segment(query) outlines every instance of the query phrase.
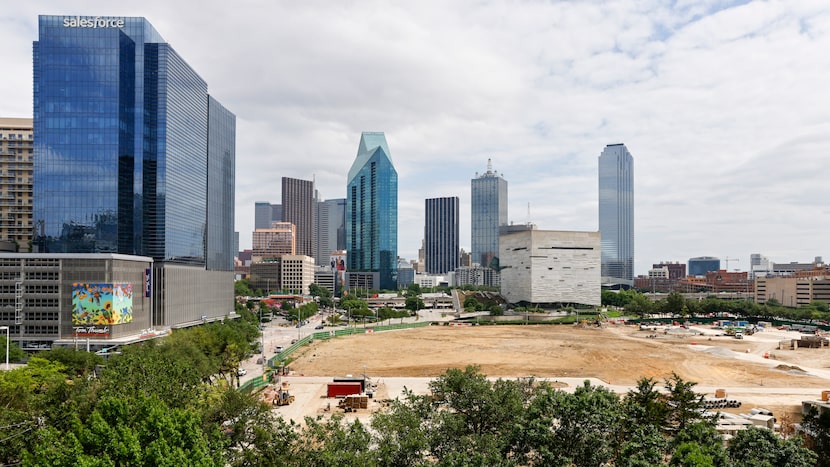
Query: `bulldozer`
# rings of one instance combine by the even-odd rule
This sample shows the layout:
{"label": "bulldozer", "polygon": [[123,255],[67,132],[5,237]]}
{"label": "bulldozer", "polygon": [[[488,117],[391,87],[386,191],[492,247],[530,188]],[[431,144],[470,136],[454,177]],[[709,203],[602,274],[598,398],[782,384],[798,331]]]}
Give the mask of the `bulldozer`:
{"label": "bulldozer", "polygon": [[295,398],[293,395],[290,395],[288,382],[282,382],[281,386],[279,387],[275,396],[273,400],[273,405],[278,406],[284,406],[289,405],[294,402]]}

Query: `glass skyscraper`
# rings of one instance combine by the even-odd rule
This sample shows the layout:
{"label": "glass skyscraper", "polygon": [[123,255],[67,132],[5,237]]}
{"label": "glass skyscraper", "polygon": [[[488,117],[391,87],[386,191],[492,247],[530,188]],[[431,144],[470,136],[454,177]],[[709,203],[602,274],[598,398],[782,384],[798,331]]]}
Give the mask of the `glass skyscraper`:
{"label": "glass skyscraper", "polygon": [[341,251],[346,249],[346,238],[345,215],[346,199],[340,198],[322,201],[317,203],[316,211],[317,241],[317,257],[315,257],[317,266],[326,266],[330,265],[330,259],[333,253],[337,251]]}
{"label": "glass skyscraper", "polygon": [[115,253],[148,256],[158,261],[201,266],[212,269],[233,271],[233,233],[235,134],[235,116],[208,95],[206,82],[192,69],[144,18],[115,17],[39,16],[39,40],[33,43],[35,159],[34,170],[34,247],[42,253]]}
{"label": "glass skyscraper", "polygon": [[494,258],[498,258],[499,238],[499,227],[508,223],[508,183],[499,173],[492,170],[492,162],[488,159],[487,170],[484,174],[478,175],[471,182],[471,250],[473,262],[485,267],[489,267]]}
{"label": "glass skyscraper", "polygon": [[624,144],[612,144],[606,146],[599,157],[598,167],[599,181],[599,228],[601,235],[601,277],[604,285],[629,287],[633,285],[634,269],[634,226],[633,167],[633,158]]}
{"label": "glass skyscraper", "polygon": [[383,132],[363,132],[361,138],[356,158],[348,174],[347,184],[346,222],[347,267],[348,271],[366,271],[379,273],[379,288],[393,290],[397,289],[397,212],[398,200],[397,173],[391,160],[391,155]]}
{"label": "glass skyscraper", "polygon": [[455,270],[459,265],[459,197],[445,197],[442,198],[425,199],[425,252],[426,272],[432,274],[445,274]]}

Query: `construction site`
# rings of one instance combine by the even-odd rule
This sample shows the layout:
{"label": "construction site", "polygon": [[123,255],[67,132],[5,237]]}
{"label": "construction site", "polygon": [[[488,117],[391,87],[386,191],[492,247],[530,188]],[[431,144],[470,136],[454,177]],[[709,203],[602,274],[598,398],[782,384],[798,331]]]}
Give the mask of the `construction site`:
{"label": "construction site", "polygon": [[724,433],[752,424],[772,427],[778,421],[796,421],[800,418],[802,401],[820,400],[830,387],[830,352],[827,346],[783,346],[783,342],[803,339],[799,332],[763,327],[740,339],[716,326],[672,323],[655,323],[645,327],[618,323],[571,325],[520,325],[462,326],[447,324],[379,333],[368,333],[314,342],[295,351],[289,375],[279,375],[277,383],[265,390],[271,401],[281,400],[278,391],[290,387],[289,403],[276,409],[285,417],[300,422],[307,416],[315,416],[340,411],[348,417],[368,418],[388,400],[398,397],[407,389],[417,394],[429,394],[428,382],[449,369],[477,365],[489,378],[535,377],[568,391],[587,380],[625,395],[643,377],[662,381],[675,373],[685,380],[697,383],[695,390],[706,397],[706,408],[723,413],[720,424]]}

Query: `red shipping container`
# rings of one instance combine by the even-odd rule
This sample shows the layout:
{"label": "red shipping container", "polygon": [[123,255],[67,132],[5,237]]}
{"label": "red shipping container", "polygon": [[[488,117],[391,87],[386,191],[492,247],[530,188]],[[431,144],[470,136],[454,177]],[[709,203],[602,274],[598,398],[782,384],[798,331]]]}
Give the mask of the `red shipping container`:
{"label": "red shipping container", "polygon": [[327,392],[327,397],[331,398],[334,397],[342,397],[353,394],[361,394],[361,382],[334,382],[332,383],[328,383]]}

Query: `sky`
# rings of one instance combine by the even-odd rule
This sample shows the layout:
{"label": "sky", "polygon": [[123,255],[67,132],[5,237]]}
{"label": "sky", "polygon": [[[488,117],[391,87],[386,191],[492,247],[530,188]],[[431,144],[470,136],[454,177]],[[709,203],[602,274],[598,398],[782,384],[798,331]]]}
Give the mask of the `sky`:
{"label": "sky", "polygon": [[573,1],[361,1],[145,0],[141,2],[37,0],[6,2],[0,12],[2,55],[0,117],[32,117],[32,41],[37,39],[37,15],[144,16],[207,83],[210,93],[237,116],[236,177],[236,224],[241,248],[250,248],[256,201],[280,202],[281,176],[315,180],[321,199],[345,198],[346,175],[356,155],[361,131],[384,131],[399,178],[398,255],[416,260],[424,229],[424,199],[458,195],[461,207],[461,246],[470,249],[470,180],[487,169],[488,158],[509,184],[509,219],[514,223],[532,222],[544,230],[598,230],[597,159],[606,144],[624,143],[634,158],[635,274],[645,274],[653,263],[703,256],[730,258],[729,269],[748,270],[750,253],[761,253],[774,262],[810,262],[818,255],[830,260],[830,156],[830,4],[824,0],[746,1],[682,0]]}

